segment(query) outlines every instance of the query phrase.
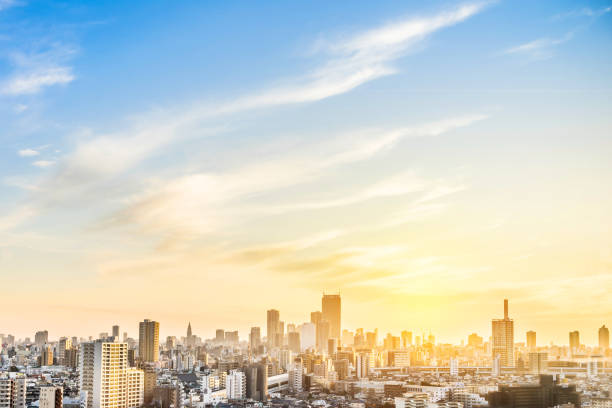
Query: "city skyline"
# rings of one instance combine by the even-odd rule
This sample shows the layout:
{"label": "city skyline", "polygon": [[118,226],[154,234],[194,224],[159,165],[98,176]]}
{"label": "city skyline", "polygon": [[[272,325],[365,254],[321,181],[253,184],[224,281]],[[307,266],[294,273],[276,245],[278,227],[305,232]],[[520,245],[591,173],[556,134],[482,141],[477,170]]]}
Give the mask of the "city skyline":
{"label": "city skyline", "polygon": [[[590,332],[571,329],[565,332],[567,342],[542,341],[536,327],[521,333],[514,331],[514,319],[509,318],[509,300],[504,298],[504,316],[502,320],[494,317],[488,331],[483,333],[468,331],[455,342],[440,339],[434,331],[406,327],[396,331],[390,331],[375,327],[358,326],[354,327],[340,327],[340,339],[343,332],[347,330],[354,334],[357,330],[372,331],[378,331],[377,344],[382,345],[387,334],[400,337],[406,333],[410,334],[411,342],[418,337],[424,343],[427,336],[434,336],[436,344],[469,344],[469,337],[474,334],[480,335],[484,342],[494,341],[491,347],[493,354],[500,354],[509,353],[507,357],[503,357],[503,362],[514,361],[513,351],[515,344],[522,344],[530,350],[529,337],[533,336],[537,347],[544,347],[554,344],[558,346],[568,346],[572,348],[572,337],[577,336],[575,341],[577,345],[598,348],[603,343],[605,348],[609,348],[609,332],[605,323],[593,330],[594,334],[591,336]],[[215,339],[219,331],[227,332],[238,330],[240,341],[251,343],[250,337],[256,328],[260,343],[265,337],[268,347],[279,346],[278,340],[272,340],[268,335],[269,331],[274,330],[275,336],[278,332],[277,326],[281,323],[283,337],[288,335],[288,325],[299,326],[303,324],[312,322],[312,314],[318,313],[322,319],[321,311],[305,313],[311,317],[301,321],[284,321],[282,311],[270,308],[266,313],[266,321],[261,325],[251,323],[247,329],[237,328],[229,324],[222,328],[217,327],[213,329],[209,328],[198,331],[193,335],[205,339]],[[146,318],[138,324],[138,329],[135,335],[121,325],[114,322],[111,327],[113,337],[116,332],[121,334],[116,336],[120,341],[125,341],[125,336],[139,339],[140,354],[149,359],[159,354],[158,347],[168,337],[182,338],[180,329],[176,332],[171,332],[172,328],[164,330],[160,322]],[[29,338],[36,344],[66,340],[70,349],[70,336],[85,338],[89,337],[95,339],[102,335],[109,336],[109,332],[97,332],[88,334],[76,333],[58,335],[56,339],[49,335],[49,329],[36,329],[34,335],[27,334],[22,337],[16,336],[15,340]],[[189,339],[192,332],[192,324],[190,320],[184,329],[188,335],[184,338]],[[330,333],[328,338],[333,338],[331,326],[327,326]],[[593,336],[594,342],[584,341],[584,338],[590,339]],[[322,303],[328,295],[322,293]],[[9,330],[5,335],[16,335]],[[331,295],[337,298],[340,303],[340,295]],[[264,337],[262,333],[262,327],[266,329]],[[506,328],[506,324],[510,324],[510,329]],[[495,337],[496,330],[500,333]],[[44,337],[44,341],[38,339]]]}
{"label": "city skyline", "polygon": [[134,2],[0,0],[0,309],[17,311],[0,314],[0,331],[33,338],[36,330],[48,330],[52,338],[110,332],[116,323],[134,336],[143,317],[161,322],[160,337],[182,332],[190,321],[196,334],[209,336],[219,327],[238,331],[245,340],[252,326],[266,327],[266,310],[279,310],[284,324],[308,322],[321,293],[342,293],[342,328],[377,328],[382,332],[433,332],[440,341],[457,343],[473,332],[488,338],[500,299],[511,299],[514,339],[523,342],[526,331],[536,330],[538,344],[567,344],[569,331],[579,330],[581,343],[597,344],[599,327],[612,324],[612,189],[612,7],[608,1],[377,1],[284,3],[224,1]]}

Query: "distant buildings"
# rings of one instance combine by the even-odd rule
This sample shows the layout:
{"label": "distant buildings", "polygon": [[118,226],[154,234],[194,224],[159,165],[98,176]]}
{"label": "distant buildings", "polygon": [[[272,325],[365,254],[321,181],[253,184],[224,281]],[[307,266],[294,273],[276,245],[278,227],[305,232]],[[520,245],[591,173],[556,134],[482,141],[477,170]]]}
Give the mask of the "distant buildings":
{"label": "distant buildings", "polygon": [[514,321],[508,317],[508,300],[504,299],[504,319],[492,319],[492,354],[493,358],[499,355],[501,365],[507,367],[514,367]]}
{"label": "distant buildings", "polygon": [[580,336],[579,331],[576,330],[569,333],[569,345],[572,352],[576,352],[580,347]]}
{"label": "distant buildings", "polygon": [[544,352],[530,352],[528,356],[529,358],[529,373],[537,375],[544,374],[547,372],[548,362],[548,353]]}
{"label": "distant buildings", "polygon": [[536,332],[534,331],[528,331],[526,334],[526,343],[527,347],[530,351],[534,351],[536,348]]}
{"label": "distant buildings", "polygon": [[609,330],[604,324],[599,330],[598,333],[599,343],[599,347],[605,350],[610,349]]}

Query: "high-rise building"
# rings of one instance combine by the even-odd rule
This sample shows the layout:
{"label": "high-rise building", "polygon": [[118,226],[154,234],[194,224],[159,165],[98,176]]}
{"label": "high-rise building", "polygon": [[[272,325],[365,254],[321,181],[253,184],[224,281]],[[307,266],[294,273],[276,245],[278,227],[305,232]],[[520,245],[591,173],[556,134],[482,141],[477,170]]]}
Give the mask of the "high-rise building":
{"label": "high-rise building", "polygon": [[218,343],[223,343],[225,340],[225,331],[222,329],[217,329],[215,333],[215,341]]}
{"label": "high-rise building", "polygon": [[157,373],[155,368],[154,363],[144,363],[142,367],[143,372],[143,397],[145,405],[150,405],[153,400],[155,388],[157,384]]}
{"label": "high-rise building", "polygon": [[339,294],[333,295],[329,295],[323,294],[322,301],[322,319],[328,321],[330,325],[330,337],[336,339],[340,340],[341,336],[341,298]]}
{"label": "high-rise building", "polygon": [[570,349],[573,352],[579,349],[580,347],[580,338],[579,331],[576,330],[569,333],[569,345]]}
{"label": "high-rise building", "polygon": [[298,332],[292,332],[288,333],[288,349],[295,353],[300,353],[301,349],[300,337],[300,333]]}
{"label": "high-rise building", "polygon": [[317,350],[321,352],[326,351],[328,343],[330,336],[331,327],[330,322],[325,319],[321,319],[317,325],[316,331],[317,333]]}
{"label": "high-rise building", "polygon": [[251,353],[256,354],[259,347],[261,343],[261,332],[260,327],[251,327],[249,338],[249,346],[250,344]]}
{"label": "high-rise building", "polygon": [[604,324],[601,328],[600,327],[598,332],[599,342],[599,347],[605,350],[610,349],[609,330]]}
{"label": "high-rise building", "polygon": [[118,340],[120,340],[120,327],[119,325],[116,325],[112,326],[112,336],[116,338]]}
{"label": "high-rise building", "polygon": [[48,343],[48,332],[49,331],[46,330],[42,331],[37,331],[35,334],[35,343],[38,347],[42,347],[44,344]]}
{"label": "high-rise building", "polygon": [[526,334],[526,344],[528,349],[532,351],[536,349],[536,332],[534,331],[528,331]]}
{"label": "high-rise building", "polygon": [[249,365],[245,370],[246,380],[246,394],[247,398],[263,402],[267,400],[268,393],[267,376],[267,366],[263,363]]}
{"label": "high-rise building", "polygon": [[0,373],[0,408],[26,408],[26,378],[24,375],[12,376]]}
{"label": "high-rise building", "polygon": [[159,358],[159,323],[148,319],[145,320],[139,324],[139,358],[141,362],[157,362]]}
{"label": "high-rise building", "polygon": [[63,408],[63,387],[59,386],[50,385],[40,386],[39,403],[39,408]]}
{"label": "high-rise building", "polygon": [[279,332],[279,328],[280,316],[279,311],[274,309],[267,310],[267,334],[266,332],[268,346],[271,347],[278,346],[277,341],[277,333]]}
{"label": "high-rise building", "polygon": [[65,358],[66,350],[68,350],[72,348],[72,340],[69,338],[63,337],[61,338],[60,338],[57,344],[57,358],[58,364],[63,365],[65,365]]}
{"label": "high-rise building", "polygon": [[140,407],[144,401],[144,371],[134,368],[128,367],[128,347],[126,343],[100,341],[84,343],[80,346],[79,381],[79,390],[87,392],[87,408],[133,408]]}
{"label": "high-rise building", "polygon": [[453,357],[449,359],[449,372],[451,376],[457,377],[459,374],[459,363],[457,358]]}
{"label": "high-rise building", "polygon": [[492,358],[499,356],[501,365],[508,367],[514,367],[514,339],[513,320],[508,317],[508,300],[504,299],[504,319],[492,319]]}
{"label": "high-rise building", "polygon": [[54,357],[53,348],[49,345],[44,345],[42,348],[40,358],[40,366],[50,366],[54,364]]}
{"label": "high-rise building", "polygon": [[355,363],[356,373],[357,378],[364,378],[368,377],[370,365],[371,365],[370,358],[371,360],[371,353],[366,351],[357,353],[355,357],[356,359]]}
{"label": "high-rise building", "polygon": [[310,349],[314,349],[316,346],[316,328],[315,324],[311,323],[305,323],[300,326],[300,337],[301,349],[304,351]]}

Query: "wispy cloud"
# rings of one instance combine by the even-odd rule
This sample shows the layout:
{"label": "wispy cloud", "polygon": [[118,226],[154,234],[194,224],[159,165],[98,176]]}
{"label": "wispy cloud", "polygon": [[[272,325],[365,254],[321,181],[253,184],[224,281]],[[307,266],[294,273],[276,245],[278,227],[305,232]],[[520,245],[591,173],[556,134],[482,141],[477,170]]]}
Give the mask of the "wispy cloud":
{"label": "wispy cloud", "polygon": [[37,150],[29,148],[27,148],[18,151],[18,155],[22,157],[29,157],[36,156],[40,154]]}
{"label": "wispy cloud", "polygon": [[54,43],[49,49],[30,53],[15,53],[10,57],[15,67],[14,73],[0,84],[0,93],[11,96],[26,95],[39,93],[45,88],[56,85],[64,85],[73,81],[75,77],[71,66],[67,65],[67,61],[75,53],[75,49]]}
{"label": "wispy cloud", "polygon": [[506,55],[517,54],[528,55],[537,58],[546,58],[552,56],[552,48],[562,44],[572,39],[574,35],[574,32],[570,32],[560,38],[541,38],[528,42],[511,47],[503,51],[502,54],[508,54]]}
{"label": "wispy cloud", "polygon": [[396,72],[393,62],[407,53],[414,44],[441,29],[462,22],[482,10],[486,3],[476,3],[461,6],[429,17],[409,19],[357,34],[347,39],[331,43],[327,50],[327,60],[312,72],[291,80],[287,86],[272,87],[253,94],[238,97],[231,101],[212,105],[207,103],[196,103],[191,107],[178,111],[154,112],[132,128],[114,133],[90,137],[78,145],[73,153],[66,158],[54,183],[88,183],[100,178],[119,173],[137,164],[167,144],[178,141],[193,128],[214,117],[255,109],[266,108],[283,105],[316,101],[347,92],[362,84]]}
{"label": "wispy cloud", "polygon": [[237,219],[236,214],[271,214],[290,211],[328,208],[348,205],[376,198],[390,197],[425,190],[424,202],[458,190],[421,179],[409,172],[384,180],[350,196],[326,201],[289,203],[285,205],[258,206],[254,207],[245,206],[240,202],[245,198],[314,180],[328,170],[369,159],[406,137],[433,136],[472,124],[485,118],[485,115],[470,115],[465,117],[447,119],[414,127],[369,134],[367,139],[342,143],[336,141],[318,146],[312,155],[305,153],[247,166],[224,173],[195,173],[168,180],[164,182],[155,181],[145,193],[136,195],[125,208],[110,218],[110,225],[137,225],[147,232],[166,233],[195,237],[215,231],[229,219]]}
{"label": "wispy cloud", "polygon": [[7,9],[14,6],[18,4],[18,2],[14,0],[0,0],[0,11]]}
{"label": "wispy cloud", "polygon": [[608,13],[612,11],[612,6],[607,6],[597,9],[586,7],[580,8],[566,12],[557,14],[552,17],[553,20],[562,20],[570,18],[581,17],[585,17],[596,18]]}

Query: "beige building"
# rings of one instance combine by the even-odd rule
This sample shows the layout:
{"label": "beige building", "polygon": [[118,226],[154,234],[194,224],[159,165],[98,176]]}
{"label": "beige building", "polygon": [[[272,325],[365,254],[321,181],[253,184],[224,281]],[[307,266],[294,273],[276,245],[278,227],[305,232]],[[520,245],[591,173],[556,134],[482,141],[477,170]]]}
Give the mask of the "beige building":
{"label": "beige building", "polygon": [[157,362],[159,359],[159,323],[148,319],[146,319],[139,324],[139,359],[143,362]]}
{"label": "beige building", "polygon": [[504,319],[492,319],[492,358],[499,356],[501,366],[506,367],[514,367],[514,329],[513,320],[508,318],[508,300],[504,299]]}

